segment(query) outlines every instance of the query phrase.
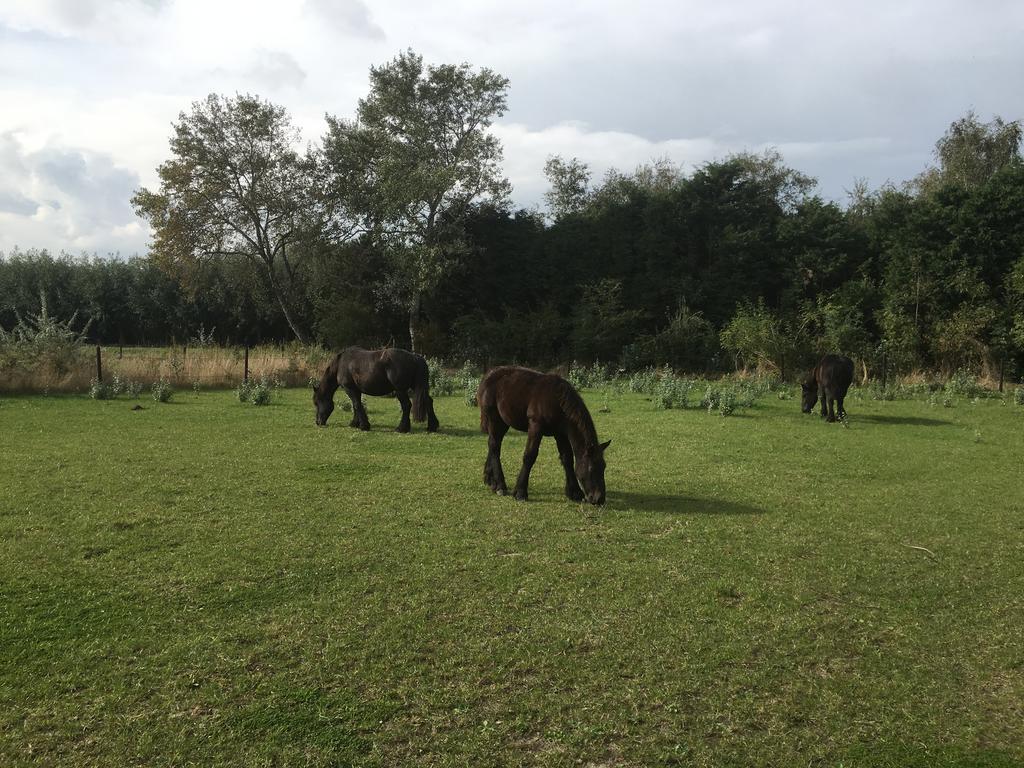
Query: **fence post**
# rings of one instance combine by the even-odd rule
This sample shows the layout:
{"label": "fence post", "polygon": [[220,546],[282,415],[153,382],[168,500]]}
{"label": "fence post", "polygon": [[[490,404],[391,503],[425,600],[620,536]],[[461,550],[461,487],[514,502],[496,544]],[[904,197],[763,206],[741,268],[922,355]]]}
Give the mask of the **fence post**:
{"label": "fence post", "polygon": [[1000,360],[999,383],[999,392],[1003,394],[1004,388],[1004,373],[1005,355]]}
{"label": "fence post", "polygon": [[243,382],[246,383],[248,382],[249,370],[249,348],[246,344],[244,352],[244,367]]}
{"label": "fence post", "polygon": [[101,352],[101,348],[98,343],[96,346],[96,363],[97,381],[102,383],[102,373]]}

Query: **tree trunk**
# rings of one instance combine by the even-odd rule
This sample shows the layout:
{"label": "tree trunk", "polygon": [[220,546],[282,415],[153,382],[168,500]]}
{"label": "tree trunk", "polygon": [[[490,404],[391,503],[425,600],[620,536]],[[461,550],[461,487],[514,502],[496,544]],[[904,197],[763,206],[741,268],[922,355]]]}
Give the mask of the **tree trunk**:
{"label": "tree trunk", "polygon": [[303,344],[308,343],[307,337],[295,321],[290,310],[284,295],[273,273],[273,269],[268,264],[267,271],[267,282],[272,293],[277,300],[287,323],[299,342]]}
{"label": "tree trunk", "polygon": [[416,328],[418,324],[421,306],[421,296],[419,291],[414,291],[409,313],[409,324],[410,346],[410,351],[417,352],[416,341]]}
{"label": "tree trunk", "polygon": [[278,300],[286,321],[299,342],[303,344],[308,343],[307,337],[295,322],[287,305],[282,296],[278,295]]}

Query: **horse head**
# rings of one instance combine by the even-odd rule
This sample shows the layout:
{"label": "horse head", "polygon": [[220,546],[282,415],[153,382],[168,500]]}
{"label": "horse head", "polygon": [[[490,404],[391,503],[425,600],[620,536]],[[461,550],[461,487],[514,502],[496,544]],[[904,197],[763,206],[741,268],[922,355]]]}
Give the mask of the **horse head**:
{"label": "horse head", "polygon": [[329,418],[334,409],[334,403],[333,396],[322,394],[316,385],[313,385],[313,401],[316,413],[315,418],[317,426],[326,426]]}
{"label": "horse head", "polygon": [[575,464],[575,474],[585,495],[586,500],[593,504],[598,505],[605,504],[606,492],[604,475],[606,466],[604,458],[604,453],[611,441],[610,440],[598,445],[593,444],[586,447],[581,456],[577,457]]}

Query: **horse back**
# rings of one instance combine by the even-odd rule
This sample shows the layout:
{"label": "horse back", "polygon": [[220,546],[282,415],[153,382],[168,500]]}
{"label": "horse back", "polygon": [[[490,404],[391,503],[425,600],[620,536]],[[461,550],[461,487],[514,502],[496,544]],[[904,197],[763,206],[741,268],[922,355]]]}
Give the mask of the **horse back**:
{"label": "horse back", "polygon": [[543,434],[551,435],[563,431],[565,418],[560,399],[560,388],[566,384],[560,377],[524,368],[505,366],[491,370],[484,378],[478,389],[478,400],[481,410],[482,421],[497,415],[508,425],[520,431],[528,431],[531,420],[539,423]]}
{"label": "horse back", "polygon": [[829,354],[824,356],[815,369],[815,378],[821,388],[839,397],[844,397],[853,380],[854,370],[853,361],[849,357]]}

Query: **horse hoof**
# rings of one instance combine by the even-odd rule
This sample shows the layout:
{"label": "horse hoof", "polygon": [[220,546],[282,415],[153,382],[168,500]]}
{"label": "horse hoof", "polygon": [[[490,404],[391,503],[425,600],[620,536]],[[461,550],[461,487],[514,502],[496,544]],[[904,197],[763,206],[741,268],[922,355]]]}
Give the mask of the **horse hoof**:
{"label": "horse hoof", "polygon": [[497,489],[493,489],[496,495],[500,496],[504,496],[507,495],[507,489],[499,488],[495,488]]}
{"label": "horse hoof", "polygon": [[528,501],[528,495],[525,493],[515,492],[513,495],[514,500],[520,502],[524,502]]}

